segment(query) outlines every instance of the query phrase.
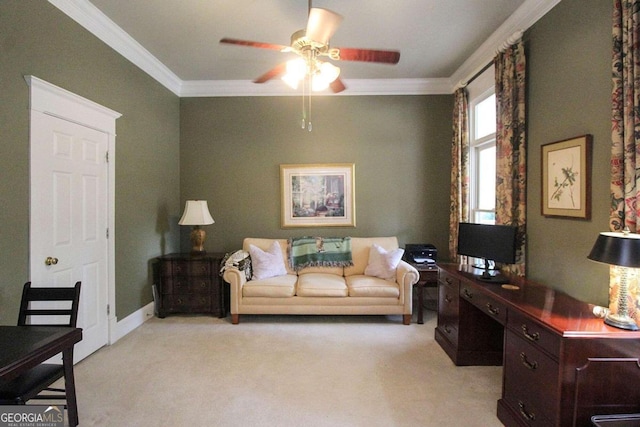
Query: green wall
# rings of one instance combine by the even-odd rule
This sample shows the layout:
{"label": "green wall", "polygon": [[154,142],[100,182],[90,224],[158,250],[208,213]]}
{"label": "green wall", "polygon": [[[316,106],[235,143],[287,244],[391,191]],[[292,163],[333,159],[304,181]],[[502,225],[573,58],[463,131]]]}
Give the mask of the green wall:
{"label": "green wall", "polygon": [[[397,236],[401,244],[415,242],[432,242],[447,258],[452,96],[354,96],[313,97],[312,102],[313,132],[300,129],[301,97],[183,98],[181,103],[181,200],[196,198],[207,199],[216,224],[206,227],[208,235],[205,247],[210,251],[230,251],[241,248],[243,237],[285,237],[305,235]],[[355,163],[356,228],[280,228],[281,201],[279,164],[311,164],[315,163]],[[182,249],[189,249],[188,228],[182,231]]]}
{"label": "green wall", "polygon": [[179,182],[179,98],[96,38],[45,0],[1,0],[0,7],[0,197],[2,204],[0,216],[0,324],[13,324],[16,320],[22,286],[29,276],[29,90],[23,75],[33,75],[121,113],[122,117],[117,120],[115,196],[116,248],[116,314],[120,320],[152,300],[149,261],[152,257],[177,249],[179,231],[175,219],[180,213]]}
{"label": "green wall", "polygon": [[[612,2],[603,0],[563,0],[528,31],[525,36],[528,58],[528,206],[527,212],[528,246],[528,276],[589,302],[608,305],[608,268],[586,259],[600,231],[606,231],[608,227],[609,197],[609,167],[611,132],[611,30]],[[593,134],[592,197],[592,217],[589,221],[571,219],[547,218],[540,215],[541,145],[585,134]]]}
{"label": "green wall", "polygon": [[[22,76],[29,73],[124,114],[117,122],[116,185],[116,314],[120,320],[151,301],[149,261],[159,254],[189,249],[188,228],[176,226],[185,199],[207,198],[216,223],[207,227],[209,252],[237,250],[245,236],[285,237],[306,234],[369,236],[376,235],[398,235],[401,243],[432,242],[439,248],[441,259],[447,259],[447,235],[452,96],[349,96],[313,97],[312,106],[313,133],[299,129],[300,97],[178,98],[44,0],[1,0],[0,5],[0,208],[0,324],[14,324],[21,286],[28,279],[29,191],[28,88]],[[607,304],[607,268],[585,259],[599,231],[607,228],[610,125],[610,55],[611,3],[607,0],[564,0],[524,34],[528,55],[528,176],[528,276],[591,302]],[[279,164],[351,162],[356,164],[357,228],[281,229]],[[592,220],[586,221],[541,217],[540,212],[540,145],[587,133],[594,134]]]}

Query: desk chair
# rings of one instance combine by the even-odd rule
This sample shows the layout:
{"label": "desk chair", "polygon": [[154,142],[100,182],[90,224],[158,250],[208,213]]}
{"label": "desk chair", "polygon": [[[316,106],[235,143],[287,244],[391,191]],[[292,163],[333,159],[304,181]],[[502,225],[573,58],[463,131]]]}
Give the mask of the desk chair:
{"label": "desk chair", "polygon": [[[81,284],[78,280],[74,287],[68,288],[40,287],[31,287],[31,281],[24,285],[18,321],[18,326],[61,326],[76,327]],[[0,381],[0,404],[6,405],[17,404],[22,405],[32,399],[66,399],[65,390],[49,387],[57,380],[64,377],[63,364],[56,364],[42,363],[10,381]],[[61,302],[71,302],[70,307],[64,308],[49,307],[37,308],[31,308],[30,302],[38,301],[45,305],[49,302],[55,305],[62,305]],[[43,321],[41,316],[56,316],[54,322],[42,323],[37,320]],[[55,394],[40,394],[43,390]],[[67,321],[59,321],[67,317]]]}

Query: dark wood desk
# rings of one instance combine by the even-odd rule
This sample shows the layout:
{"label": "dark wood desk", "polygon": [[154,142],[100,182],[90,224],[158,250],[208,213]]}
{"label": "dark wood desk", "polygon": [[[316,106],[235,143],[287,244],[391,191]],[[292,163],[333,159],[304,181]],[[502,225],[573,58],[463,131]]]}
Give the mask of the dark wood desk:
{"label": "dark wood desk", "polygon": [[627,331],[607,326],[601,319],[594,316],[590,305],[551,288],[520,277],[511,277],[508,285],[487,283],[477,280],[474,275],[482,272],[467,265],[439,265],[439,290],[438,324],[434,337],[456,365],[503,365],[502,396],[497,405],[497,416],[505,426],[591,426],[591,416],[598,415],[636,413],[640,412],[640,332]]}
{"label": "dark wood desk", "polygon": [[69,424],[74,427],[78,425],[78,417],[73,368],[73,346],[82,339],[82,328],[60,327],[16,326],[0,326],[0,378],[10,380],[56,355],[62,352],[65,375],[65,385],[67,401]]}

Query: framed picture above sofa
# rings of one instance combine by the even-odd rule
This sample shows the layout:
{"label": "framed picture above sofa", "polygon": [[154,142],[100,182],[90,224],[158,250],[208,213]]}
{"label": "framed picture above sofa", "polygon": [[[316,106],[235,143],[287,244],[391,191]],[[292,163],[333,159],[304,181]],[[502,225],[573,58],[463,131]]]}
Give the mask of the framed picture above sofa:
{"label": "framed picture above sofa", "polygon": [[338,226],[355,227],[356,223],[355,208],[355,163],[340,163],[338,164],[286,164],[280,165],[281,192],[281,224],[282,228],[295,227],[334,227]]}

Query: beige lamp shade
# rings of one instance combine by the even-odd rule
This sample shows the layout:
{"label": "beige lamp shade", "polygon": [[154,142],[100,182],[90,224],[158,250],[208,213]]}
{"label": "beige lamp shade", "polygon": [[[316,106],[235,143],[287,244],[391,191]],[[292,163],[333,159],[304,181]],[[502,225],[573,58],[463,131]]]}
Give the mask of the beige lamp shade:
{"label": "beige lamp shade", "polygon": [[183,214],[179,222],[180,225],[206,225],[213,224],[214,220],[209,211],[207,201],[203,200],[187,200]]}
{"label": "beige lamp shade", "polygon": [[213,224],[214,221],[209,211],[207,201],[201,200],[188,200],[186,202],[184,211],[179,223],[181,225],[192,225],[194,226],[190,236],[192,247],[191,253],[196,255],[199,254],[205,254],[204,243],[206,238],[206,234],[205,230],[201,229],[199,225],[206,225]]}

